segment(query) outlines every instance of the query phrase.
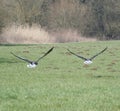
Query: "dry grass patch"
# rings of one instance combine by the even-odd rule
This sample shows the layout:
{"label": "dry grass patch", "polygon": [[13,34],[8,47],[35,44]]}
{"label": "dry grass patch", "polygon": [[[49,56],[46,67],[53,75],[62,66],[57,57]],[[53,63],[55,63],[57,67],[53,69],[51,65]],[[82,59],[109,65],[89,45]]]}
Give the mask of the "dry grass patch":
{"label": "dry grass patch", "polygon": [[3,40],[0,42],[7,43],[28,43],[26,44],[33,43],[43,43],[54,42],[54,38],[50,37],[50,35],[44,30],[42,28],[35,25],[31,27],[27,26],[23,27],[24,26],[15,27],[17,26],[6,27],[8,28],[4,29],[2,36]]}
{"label": "dry grass patch", "polygon": [[70,42],[78,42],[85,41],[83,42],[93,41],[97,41],[97,39],[93,38],[87,38],[80,35],[76,30],[68,29],[63,29],[65,30],[60,30],[56,32],[52,32],[51,34],[55,37],[55,42],[59,43]]}
{"label": "dry grass patch", "polygon": [[4,29],[2,35],[1,33],[1,38],[0,43],[17,43],[17,44],[21,43],[25,44],[38,43],[58,43],[73,42],[90,41],[96,41],[96,40],[94,37],[93,39],[91,38],[82,37],[77,31],[69,29],[70,30],[61,30],[54,32],[49,32],[41,28],[40,26],[34,25],[32,27],[26,26],[22,27],[24,26],[17,26],[13,25],[11,26],[10,26]]}

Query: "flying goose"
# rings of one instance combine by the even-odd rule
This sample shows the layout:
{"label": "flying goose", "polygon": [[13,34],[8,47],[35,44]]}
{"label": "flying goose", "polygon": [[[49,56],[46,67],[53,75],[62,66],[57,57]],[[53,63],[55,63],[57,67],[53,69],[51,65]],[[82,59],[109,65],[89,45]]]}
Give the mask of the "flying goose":
{"label": "flying goose", "polygon": [[84,60],[85,60],[84,63],[85,64],[91,64],[93,59],[100,54],[104,52],[107,48],[107,47],[101,51],[90,58],[86,58],[76,54],[72,52],[68,49],[67,50],[72,54]]}
{"label": "flying goose", "polygon": [[46,56],[48,54],[52,51],[54,47],[53,47],[47,51],[44,55],[36,60],[37,61],[32,61],[22,57],[18,56],[11,52],[10,53],[14,56],[29,63],[27,66],[29,68],[35,68],[38,64],[39,60]]}

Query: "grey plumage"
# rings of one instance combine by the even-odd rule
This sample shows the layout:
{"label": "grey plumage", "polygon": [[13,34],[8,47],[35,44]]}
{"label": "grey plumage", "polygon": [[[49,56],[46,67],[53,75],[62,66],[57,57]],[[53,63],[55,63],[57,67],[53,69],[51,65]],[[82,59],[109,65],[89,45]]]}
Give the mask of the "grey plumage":
{"label": "grey plumage", "polygon": [[54,47],[53,47],[47,51],[43,56],[39,58],[35,61],[32,61],[28,59],[18,56],[12,52],[10,52],[12,55],[24,61],[30,63],[28,64],[33,64],[38,65],[38,63],[41,59],[47,55],[52,51]]}
{"label": "grey plumage", "polygon": [[80,58],[86,61],[91,61],[91,63],[93,59],[102,53],[106,50],[107,50],[107,47],[101,51],[93,56],[89,58],[86,58],[77,54],[76,54],[68,49],[67,50],[72,54],[78,57],[79,58]]}

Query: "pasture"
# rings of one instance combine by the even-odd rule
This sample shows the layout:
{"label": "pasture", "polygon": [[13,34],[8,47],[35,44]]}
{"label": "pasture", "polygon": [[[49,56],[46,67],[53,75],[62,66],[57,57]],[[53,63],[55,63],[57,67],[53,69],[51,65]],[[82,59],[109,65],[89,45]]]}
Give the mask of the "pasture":
{"label": "pasture", "polygon": [[[18,45],[10,45],[8,44],[4,45],[0,45],[0,111],[120,111],[120,41],[99,41],[97,42],[92,42],[70,43],[48,44],[42,44],[22,45],[16,44]],[[53,51],[47,56],[40,61],[38,66],[34,69],[30,69],[26,67],[27,63],[15,57],[9,53],[13,52],[18,55],[31,59],[35,60],[44,54],[48,49],[53,46],[55,47]],[[102,54],[97,57],[93,60],[93,64],[87,66],[83,64],[84,61],[70,54],[66,49],[69,49],[77,54],[82,55],[86,57],[90,57],[105,48],[107,45],[108,49]]]}

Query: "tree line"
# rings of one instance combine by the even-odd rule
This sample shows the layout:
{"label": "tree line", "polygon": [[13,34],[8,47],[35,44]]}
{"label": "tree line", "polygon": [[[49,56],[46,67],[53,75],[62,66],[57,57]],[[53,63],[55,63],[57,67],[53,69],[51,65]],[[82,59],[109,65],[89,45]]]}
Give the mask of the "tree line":
{"label": "tree line", "polygon": [[57,31],[67,29],[71,29],[76,30],[81,34],[84,36],[93,37],[97,37],[102,40],[105,39],[105,40],[114,39],[120,39],[120,0],[2,0],[0,4],[0,33],[2,33],[2,29],[5,27],[9,25],[15,24],[17,26],[21,25],[25,26],[27,23],[31,28],[33,24],[35,24],[39,25],[49,31]]}

